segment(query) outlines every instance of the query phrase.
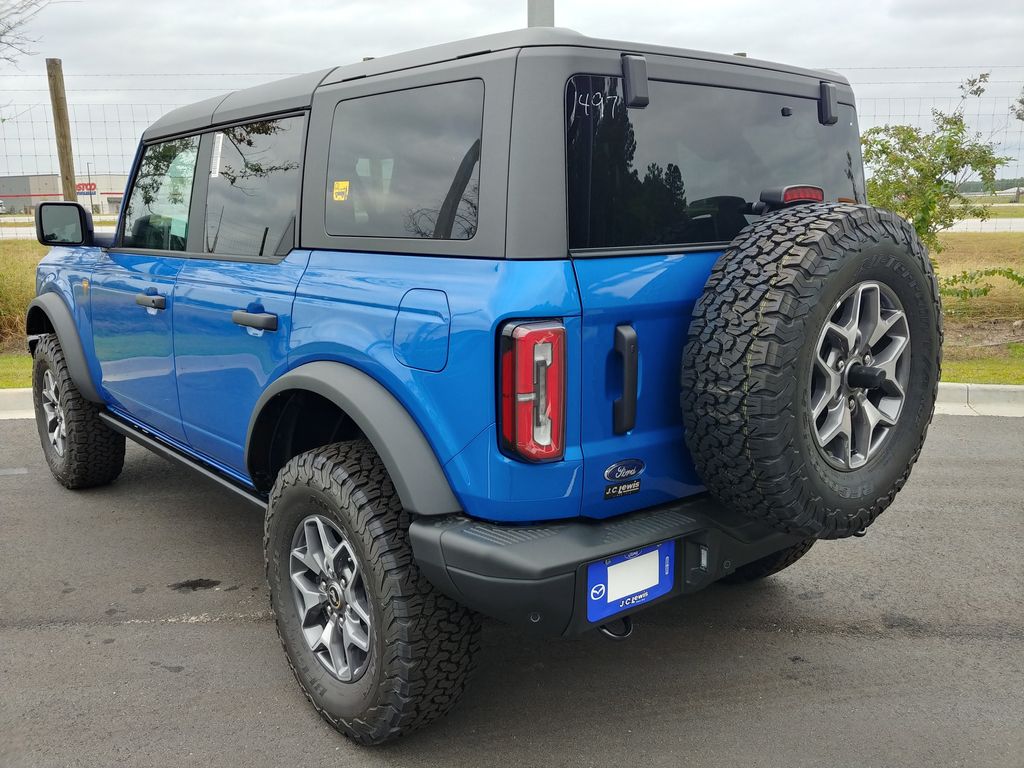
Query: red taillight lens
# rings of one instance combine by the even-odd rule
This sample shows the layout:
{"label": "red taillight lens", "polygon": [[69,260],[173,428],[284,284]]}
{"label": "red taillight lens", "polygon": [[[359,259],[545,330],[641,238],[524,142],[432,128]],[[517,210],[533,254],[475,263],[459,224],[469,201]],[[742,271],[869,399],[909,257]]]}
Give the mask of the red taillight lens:
{"label": "red taillight lens", "polygon": [[530,461],[548,461],[560,459],[564,453],[565,393],[565,327],[558,321],[512,322],[503,327],[500,342],[500,427],[502,447],[505,451]]}
{"label": "red taillight lens", "polygon": [[824,192],[822,188],[811,186],[790,186],[783,189],[783,203],[787,204],[798,202],[824,202]]}

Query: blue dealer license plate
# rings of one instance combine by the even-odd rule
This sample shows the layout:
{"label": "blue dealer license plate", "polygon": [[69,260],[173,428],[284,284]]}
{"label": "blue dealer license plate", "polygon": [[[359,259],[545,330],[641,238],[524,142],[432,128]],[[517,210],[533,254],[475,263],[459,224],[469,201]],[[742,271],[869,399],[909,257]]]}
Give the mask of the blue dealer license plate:
{"label": "blue dealer license plate", "polygon": [[587,615],[589,623],[601,621],[613,615],[647,603],[670,592],[673,586],[675,570],[675,541],[669,541],[613,556],[589,565],[587,569]]}

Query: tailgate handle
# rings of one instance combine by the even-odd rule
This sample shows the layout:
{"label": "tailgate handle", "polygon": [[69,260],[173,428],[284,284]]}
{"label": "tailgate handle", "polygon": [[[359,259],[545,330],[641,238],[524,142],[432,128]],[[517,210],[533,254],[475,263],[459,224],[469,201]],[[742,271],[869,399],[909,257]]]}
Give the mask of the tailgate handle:
{"label": "tailgate handle", "polygon": [[638,338],[635,329],[630,324],[621,324],[615,327],[615,351],[621,357],[623,365],[623,395],[613,402],[613,428],[615,434],[624,434],[633,429],[636,422],[638,378]]}

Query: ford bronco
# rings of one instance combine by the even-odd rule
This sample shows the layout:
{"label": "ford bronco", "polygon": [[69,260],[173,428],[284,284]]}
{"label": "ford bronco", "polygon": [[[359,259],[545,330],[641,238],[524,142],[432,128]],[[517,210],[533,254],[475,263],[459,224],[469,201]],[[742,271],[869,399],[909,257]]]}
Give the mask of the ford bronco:
{"label": "ford bronco", "polygon": [[867,205],[853,92],[841,76],[738,57],[588,38],[567,30],[532,28],[322,70],[174,109],[143,132],[115,235],[94,234],[89,212],[75,203],[43,203],[37,210],[37,238],[53,248],[41,263],[27,324],[39,436],[52,474],[70,490],[111,483],[123,468],[126,437],[190,467],[265,510],[265,565],[274,616],[288,662],[311,703],[336,728],[361,743],[380,743],[447,713],[465,690],[484,615],[557,637],[594,629],[622,638],[639,610],[722,581],[762,579],[798,561],[817,540],[862,535],[903,486],[922,446],[936,395],[942,336],[937,287],[925,250],[907,221]]}

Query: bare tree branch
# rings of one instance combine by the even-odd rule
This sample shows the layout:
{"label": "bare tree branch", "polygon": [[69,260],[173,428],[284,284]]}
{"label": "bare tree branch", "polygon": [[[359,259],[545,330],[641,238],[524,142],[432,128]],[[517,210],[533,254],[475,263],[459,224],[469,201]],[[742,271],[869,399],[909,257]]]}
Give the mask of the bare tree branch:
{"label": "bare tree branch", "polygon": [[49,0],[0,0],[0,61],[14,64],[19,57],[35,53],[29,48],[36,40],[28,35],[26,31],[29,21],[48,5]]}

